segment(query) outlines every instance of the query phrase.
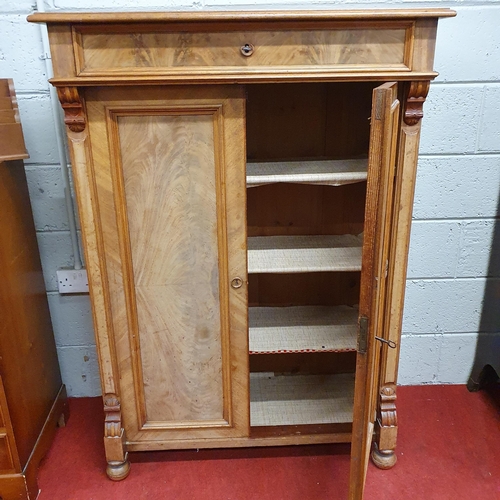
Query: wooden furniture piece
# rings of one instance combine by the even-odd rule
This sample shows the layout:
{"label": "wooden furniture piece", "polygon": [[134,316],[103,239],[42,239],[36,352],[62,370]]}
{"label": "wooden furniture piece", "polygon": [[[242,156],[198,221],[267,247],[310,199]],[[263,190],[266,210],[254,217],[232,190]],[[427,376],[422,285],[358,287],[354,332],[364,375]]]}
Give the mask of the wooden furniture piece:
{"label": "wooden furniture piece", "polygon": [[373,435],[375,464],[391,467],[396,460],[396,379],[410,222],[422,109],[434,71],[432,66],[438,17],[454,16],[449,9],[318,12],[64,13],[34,14],[28,20],[48,23],[54,74],[70,141],[89,276],[106,418],[104,436],[109,478],[119,480],[129,473],[128,451],[349,442],[352,447],[350,499],[360,499]]}
{"label": "wooden furniture piece", "polygon": [[0,83],[0,229],[2,236],[0,247],[0,268],[2,272],[2,282],[0,288],[0,499],[5,500],[33,500],[38,497],[37,474],[38,465],[50,446],[58,422],[63,425],[66,408],[65,388],[62,384],[42,272],[23,162],[28,156],[25,148],[14,89],[12,80],[2,79]]}

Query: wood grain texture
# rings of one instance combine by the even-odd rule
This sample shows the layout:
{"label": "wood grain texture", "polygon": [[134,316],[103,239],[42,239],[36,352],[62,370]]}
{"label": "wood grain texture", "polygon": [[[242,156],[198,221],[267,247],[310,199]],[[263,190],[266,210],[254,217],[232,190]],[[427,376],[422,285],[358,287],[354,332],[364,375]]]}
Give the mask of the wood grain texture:
{"label": "wood grain texture", "polygon": [[366,354],[358,351],[356,374],[353,432],[353,439],[351,451],[351,466],[349,499],[354,500],[362,497],[373,428],[375,401],[375,390],[377,386],[379,367],[378,360],[380,345],[375,339],[375,335],[380,335],[384,327],[384,303],[392,205],[399,111],[396,83],[388,83],[374,90],[372,113],[366,210],[359,313],[360,317],[367,317],[369,322]]}
{"label": "wood grain texture", "polygon": [[57,13],[37,13],[29,16],[27,21],[34,22],[59,23],[136,23],[150,22],[163,23],[167,22],[212,21],[227,21],[238,20],[244,22],[248,21],[305,20],[309,21],[332,20],[347,20],[351,21],[368,20],[395,20],[419,18],[454,17],[457,13],[447,8],[429,9],[370,9],[326,11],[316,10],[259,11],[227,11],[199,12],[194,11],[188,12],[133,12],[93,13],[87,12]]}
{"label": "wood grain texture", "polygon": [[[335,72],[354,68],[364,72],[379,69],[407,69],[404,59],[406,34],[403,26],[392,29],[357,29],[301,30],[214,32],[162,33],[158,32],[132,33],[117,33],[107,29],[105,33],[90,33],[86,30],[78,31],[77,74],[83,76],[153,72],[169,73],[176,72],[209,71],[213,73],[224,72],[225,68],[233,71],[238,68],[246,69],[255,68],[287,67],[288,72],[295,67],[302,68],[310,66],[316,69],[323,67]],[[250,57],[243,56],[239,50],[246,44],[251,44],[256,48]]]}
{"label": "wood grain texture", "polygon": [[[210,438],[194,440],[190,439],[173,441],[153,441],[129,442],[127,446],[130,451],[141,451],[187,449],[249,447],[278,446],[336,443],[351,443],[351,437],[350,424],[326,424],[324,429],[316,432],[310,432],[307,426],[286,426],[286,431],[283,431],[283,427],[260,427],[252,428],[251,436],[227,438]],[[303,433],[297,433],[297,428],[305,427]],[[334,429],[328,428],[335,425]]]}
{"label": "wood grain texture", "polygon": [[417,163],[421,126],[421,121],[414,126],[402,125],[400,132],[396,182],[395,191],[395,199],[399,201],[394,207],[390,256],[388,271],[388,286],[387,309],[386,313],[388,320],[386,331],[387,339],[396,343],[396,349],[388,349],[384,346],[381,376],[381,383],[397,383],[397,369],[399,354],[405,290],[408,255],[410,236]]}
{"label": "wood grain texture", "polygon": [[355,369],[356,352],[346,352],[305,353],[253,354],[250,358],[250,369],[251,373],[264,372],[268,372],[309,375],[314,374],[331,374],[354,373]]}
{"label": "wood grain texture", "polygon": [[[92,144],[94,160],[99,166],[96,176],[107,265],[113,285],[110,289],[115,329],[117,333],[117,351],[121,377],[121,401],[127,438],[141,435],[141,439],[177,439],[188,431],[201,437],[217,433],[238,435],[248,429],[248,408],[245,404],[247,353],[246,318],[246,286],[236,291],[229,288],[229,277],[239,276],[246,280],[245,230],[242,225],[245,197],[244,158],[240,150],[224,146],[238,143],[243,130],[243,103],[241,89],[220,87],[209,89],[128,89],[87,93],[91,135],[106,139]],[[138,123],[148,132],[146,142],[136,128]],[[223,183],[234,188],[224,193]],[[230,366],[241,366],[235,373]],[[234,169],[225,168],[229,161]]]}
{"label": "wood grain texture", "polygon": [[366,158],[368,153],[369,133],[369,121],[371,106],[371,94],[375,84],[368,82],[346,84],[337,82],[308,84],[302,83],[282,85],[275,84],[247,85],[248,100],[247,109],[247,140],[248,158],[253,161],[278,161],[290,159],[335,159]]}
{"label": "wood grain texture", "polygon": [[[421,125],[421,120],[417,120],[413,126],[403,123],[399,132],[398,161],[396,166],[395,203],[393,216],[390,254],[388,265],[388,288],[385,314],[387,321],[384,333],[385,338],[397,344],[395,349],[389,349],[384,343],[381,353],[381,370],[378,390],[382,391],[387,385],[396,387],[397,379],[403,312],[408,254],[418,153]],[[388,463],[394,466],[397,434],[397,419],[389,424],[382,418],[381,409],[381,401],[379,401],[376,434],[377,452],[372,457],[376,465],[386,467]],[[406,94],[410,94],[410,89],[406,88]],[[397,417],[397,411],[395,407],[393,412]],[[419,88],[415,83],[414,88]]]}
{"label": "wood grain texture", "polygon": [[[215,144],[219,130],[213,130],[218,121],[218,108],[199,108],[154,114],[118,115],[118,128],[130,243],[137,304],[138,326],[147,421],[169,422],[213,420],[224,420],[222,382],[222,335],[226,335],[220,314],[219,261],[217,226],[223,223],[223,214],[217,213],[217,198],[222,195],[217,190]],[[221,253],[221,261],[227,260],[227,255]]]}
{"label": "wood grain texture", "polygon": [[[432,69],[437,19],[456,14],[448,9],[382,10],[373,11],[301,12],[81,13],[35,14],[29,20],[49,23],[57,86],[75,87],[61,91],[70,116],[74,110],[78,119],[68,121],[87,258],[104,392],[117,398],[119,410],[110,405],[110,444],[105,446],[115,479],[128,473],[126,450],[271,445],[352,441],[351,499],[361,500],[370,441],[375,431],[384,458],[397,435],[394,393],[386,393],[396,380],[404,281],[421,108],[427,83],[437,75]],[[248,235],[267,237],[354,235],[366,230],[361,272],[276,274],[246,275],[245,161],[322,160],[369,158],[368,181],[339,187],[274,183],[248,190]],[[248,371],[327,375],[356,373],[354,427],[269,426],[249,429]],[[359,306],[360,315],[369,319],[368,353],[326,352],[248,355],[247,304],[260,307]],[[395,85],[383,85],[372,94],[375,81],[411,82],[406,114],[399,111]],[[243,88],[221,83],[262,83],[248,86],[248,115],[245,123]],[[391,352],[374,340],[375,335],[396,341],[398,348]],[[385,398],[379,409],[378,427],[374,427],[377,397]],[[253,54],[246,58],[239,49],[246,44],[253,45]],[[10,118],[0,110],[0,124]],[[204,85],[179,87],[179,82]],[[235,278],[242,287],[229,287]],[[397,157],[397,178],[392,180]]]}
{"label": "wood grain texture", "polygon": [[0,268],[2,272],[2,282],[0,288],[0,498],[35,499],[38,489],[36,478],[39,462],[49,447],[66,398],[60,375],[54,338],[43,277],[24,166],[20,159],[27,157],[12,80],[0,80],[0,108],[4,119],[0,127],[0,200],[2,207],[0,214],[0,231],[2,235],[0,246]]}
{"label": "wood grain texture", "polygon": [[411,64],[413,71],[420,72],[432,71],[434,62],[435,47],[437,31],[438,19],[421,19],[416,22],[412,35],[412,40],[408,47],[412,49],[411,58]]}
{"label": "wood grain texture", "polygon": [[354,305],[359,304],[360,284],[360,272],[329,273],[280,274],[261,274],[249,276],[249,306],[290,306],[313,305]]}
{"label": "wood grain texture", "polygon": [[21,472],[22,468],[17,448],[8,406],[2,379],[0,376],[0,411],[1,421],[0,436],[3,442],[2,459],[3,465],[1,468],[4,472],[6,469],[8,474],[17,473]]}
{"label": "wood grain texture", "polygon": [[48,26],[48,30],[51,55],[51,59],[53,70],[54,78],[71,77],[76,77],[75,54],[73,48],[73,43],[72,30],[70,25],[58,24]]}
{"label": "wood grain texture", "polygon": [[[198,81],[250,81],[307,80],[313,73],[315,79],[370,78],[378,80],[397,78],[408,79],[409,72],[413,78],[428,79],[436,76],[432,69],[433,51],[432,24],[436,25],[437,18],[454,16],[454,12],[447,9],[410,10],[392,10],[322,12],[300,11],[279,12],[115,13],[111,16],[105,14],[83,13],[68,14],[62,13],[35,14],[27,18],[33,22],[47,22],[54,52],[56,83],[61,86],[99,83],[116,84],[118,80],[133,82],[153,80],[183,83]],[[240,47],[250,43],[256,48],[251,57],[241,56]],[[72,41],[68,40],[68,29],[73,30]],[[72,54],[67,51],[71,44],[74,50]]]}
{"label": "wood grain texture", "polygon": [[2,271],[2,283],[0,289],[0,370],[18,455],[21,466],[26,464],[52,405],[61,386],[61,380],[52,328],[42,272],[24,167],[22,161],[0,162],[0,199],[3,207],[0,213],[0,228],[3,236],[0,248],[0,267]]}
{"label": "wood grain texture", "polygon": [[335,187],[289,184],[277,184],[258,187],[250,189],[247,194],[248,217],[248,230],[249,236],[299,235],[332,235],[359,234],[363,231],[364,209],[364,201],[366,193],[366,182]]}
{"label": "wood grain texture", "polygon": [[40,462],[49,450],[55,435],[58,422],[63,415],[66,419],[68,415],[68,409],[66,393],[64,386],[61,387],[48,414],[28,461],[20,472],[0,475],[0,497],[7,500],[34,500],[38,497],[39,491],[37,480],[38,470]]}
{"label": "wood grain texture", "polygon": [[[94,167],[94,158],[90,146],[90,140],[87,128],[82,132],[73,132],[68,127],[67,131],[76,195],[82,232],[82,238],[89,283],[89,291],[91,300],[94,331],[100,369],[101,387],[103,394],[113,394],[118,393],[117,382],[119,378],[115,348],[113,324],[111,320],[111,308],[109,291],[106,286],[108,270],[104,258],[104,249],[97,194],[97,186]],[[82,97],[83,111],[86,117],[85,103]]]}

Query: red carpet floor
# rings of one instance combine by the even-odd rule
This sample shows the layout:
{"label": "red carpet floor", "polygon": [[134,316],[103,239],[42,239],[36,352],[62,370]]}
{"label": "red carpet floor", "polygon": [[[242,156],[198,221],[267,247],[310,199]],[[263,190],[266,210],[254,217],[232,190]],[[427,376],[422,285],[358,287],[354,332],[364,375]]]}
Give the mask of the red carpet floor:
{"label": "red carpet floor", "polygon": [[[58,430],[54,443],[39,471],[40,500],[318,500],[345,500],[347,496],[349,447],[328,445],[269,448],[155,452],[131,454],[132,469],[129,477],[124,482],[114,483],[106,479],[102,436],[103,418],[100,398],[70,399],[71,416],[66,427]],[[392,470],[382,472],[370,464],[365,491],[365,500],[500,500],[500,409],[498,393],[485,392],[469,393],[464,386],[398,387],[399,436],[397,452],[398,462]]]}

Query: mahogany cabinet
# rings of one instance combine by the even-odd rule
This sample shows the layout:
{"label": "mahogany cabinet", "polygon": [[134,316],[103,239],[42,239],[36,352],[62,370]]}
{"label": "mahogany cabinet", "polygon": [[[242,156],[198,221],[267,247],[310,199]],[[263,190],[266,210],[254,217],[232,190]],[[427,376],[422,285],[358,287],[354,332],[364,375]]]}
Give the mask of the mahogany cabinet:
{"label": "mahogany cabinet", "polygon": [[0,500],[35,500],[38,495],[37,474],[39,463],[50,447],[58,423],[64,424],[64,417],[67,412],[65,387],[62,383],[40,260],[23,161],[28,156],[24,143],[16,97],[12,80],[0,79],[0,265],[2,280],[0,287]]}
{"label": "mahogany cabinet", "polygon": [[449,9],[315,12],[71,13],[34,14],[29,20],[48,23],[55,77],[70,142],[86,256],[102,382],[105,417],[104,439],[110,479],[121,480],[129,474],[128,452],[188,448],[259,446],[313,443],[351,443],[350,499],[361,499],[369,451],[380,468],[394,465],[397,426],[396,380],[412,202],[422,110],[433,72],[434,45],[438,18],[455,15]]}

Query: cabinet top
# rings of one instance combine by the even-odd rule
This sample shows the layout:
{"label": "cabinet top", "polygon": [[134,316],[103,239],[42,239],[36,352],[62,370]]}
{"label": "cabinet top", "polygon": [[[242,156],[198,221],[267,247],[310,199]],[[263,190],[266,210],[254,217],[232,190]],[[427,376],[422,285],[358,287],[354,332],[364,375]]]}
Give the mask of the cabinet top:
{"label": "cabinet top", "polygon": [[256,11],[252,12],[236,11],[158,12],[62,12],[36,13],[28,16],[28,21],[33,22],[58,23],[139,23],[174,22],[247,21],[324,21],[329,20],[334,21],[377,20],[406,20],[411,19],[452,17],[456,15],[455,11],[447,8],[437,9],[373,9],[320,11],[310,10],[280,11]]}
{"label": "cabinet top", "polygon": [[449,9],[382,10],[215,12],[164,12],[40,13],[27,17],[31,22],[47,22],[51,47],[54,76],[52,83],[59,87],[65,86],[135,84],[229,83],[376,80],[428,80],[436,77],[433,67],[435,41],[438,18],[455,16],[455,12]]}

